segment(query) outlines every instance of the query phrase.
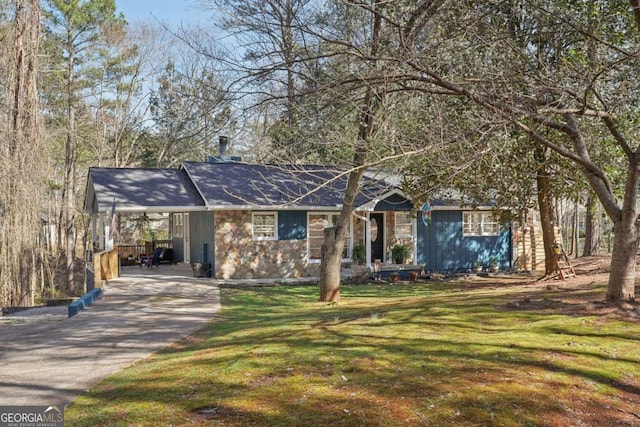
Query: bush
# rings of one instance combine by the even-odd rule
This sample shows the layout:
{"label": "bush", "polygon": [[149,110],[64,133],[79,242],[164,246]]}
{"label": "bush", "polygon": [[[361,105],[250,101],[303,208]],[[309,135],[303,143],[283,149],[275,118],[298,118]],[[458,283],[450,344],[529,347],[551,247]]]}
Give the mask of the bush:
{"label": "bush", "polygon": [[410,250],[408,246],[396,243],[391,248],[391,254],[394,261],[398,264],[404,263],[407,258],[408,258],[410,254]]}
{"label": "bush", "polygon": [[355,245],[352,250],[352,259],[357,265],[361,265],[365,263],[366,259],[366,249],[364,245],[365,244],[360,243],[356,245]]}

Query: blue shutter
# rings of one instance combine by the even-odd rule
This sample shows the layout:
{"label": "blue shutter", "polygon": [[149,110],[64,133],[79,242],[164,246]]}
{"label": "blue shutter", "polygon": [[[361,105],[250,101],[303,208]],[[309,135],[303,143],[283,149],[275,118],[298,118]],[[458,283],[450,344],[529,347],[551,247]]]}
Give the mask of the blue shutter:
{"label": "blue shutter", "polygon": [[307,215],[306,211],[278,211],[278,240],[303,240],[307,238]]}

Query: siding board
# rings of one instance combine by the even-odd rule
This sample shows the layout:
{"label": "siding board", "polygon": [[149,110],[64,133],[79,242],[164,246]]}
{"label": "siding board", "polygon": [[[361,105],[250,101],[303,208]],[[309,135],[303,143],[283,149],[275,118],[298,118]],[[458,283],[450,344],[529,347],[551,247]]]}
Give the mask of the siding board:
{"label": "siding board", "polygon": [[509,269],[511,265],[512,248],[511,243],[511,228],[502,229],[498,236],[462,236],[462,211],[432,211],[432,223],[426,227],[418,216],[418,262],[424,264],[427,271],[469,271],[478,259],[483,263],[487,268],[491,258],[498,258],[500,269]]}
{"label": "siding board", "polygon": [[175,256],[176,261],[180,262],[184,262],[184,238],[182,237],[173,237],[172,241],[173,241],[174,256]]}
{"label": "siding board", "polygon": [[[189,219],[190,233],[190,252],[192,262],[207,262],[212,264],[212,270],[215,270],[213,249],[214,247],[214,214],[211,212],[192,212]],[[204,251],[206,243],[206,254]]]}

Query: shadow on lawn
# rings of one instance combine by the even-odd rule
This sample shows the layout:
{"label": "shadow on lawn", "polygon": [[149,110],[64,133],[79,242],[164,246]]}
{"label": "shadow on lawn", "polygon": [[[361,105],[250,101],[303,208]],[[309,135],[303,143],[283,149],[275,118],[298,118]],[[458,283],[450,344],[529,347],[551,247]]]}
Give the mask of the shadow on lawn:
{"label": "shadow on lawn", "polygon": [[[516,299],[497,307],[498,310],[507,311],[525,311],[539,313],[565,315],[574,317],[578,316],[582,317],[586,316],[611,319],[612,318],[632,323],[640,323],[640,301],[614,302],[604,300],[605,286],[597,283],[590,283],[578,287],[559,289],[550,291],[546,289],[519,294]],[[640,294],[640,286],[636,286],[636,295]]]}
{"label": "shadow on lawn", "polygon": [[[640,404],[640,387],[600,368],[612,358],[593,346],[568,347],[567,336],[593,338],[606,346],[606,340],[613,338],[626,348],[637,348],[638,335],[589,330],[576,323],[559,326],[545,313],[495,310],[511,301],[518,290],[503,289],[499,295],[457,287],[452,288],[417,286],[348,287],[342,293],[350,301],[342,305],[319,304],[314,289],[285,287],[223,290],[223,322],[215,322],[195,337],[161,352],[157,360],[170,366],[146,372],[143,364],[133,381],[125,372],[91,391],[79,406],[96,401],[117,401],[116,413],[88,415],[82,418],[82,425],[103,425],[105,418],[114,424],[134,418],[137,404],[172,408],[163,423],[223,423],[227,425],[457,425],[537,425],[548,419],[554,425],[578,422],[580,417],[591,417],[590,413],[572,414],[568,408],[577,394],[585,394],[581,401],[592,410],[599,409],[598,415],[587,420],[602,425],[622,425],[634,414],[616,407],[605,394],[587,388],[584,383],[610,387],[631,395],[630,405]],[[616,357],[615,365],[630,372],[638,369],[638,358]]]}

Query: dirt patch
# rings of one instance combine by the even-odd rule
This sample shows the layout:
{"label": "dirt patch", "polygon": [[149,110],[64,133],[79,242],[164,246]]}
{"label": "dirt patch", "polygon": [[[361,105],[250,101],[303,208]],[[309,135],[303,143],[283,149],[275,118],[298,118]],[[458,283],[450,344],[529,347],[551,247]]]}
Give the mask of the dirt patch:
{"label": "dirt patch", "polygon": [[[601,287],[607,283],[609,276],[611,259],[609,255],[600,255],[598,256],[586,257],[571,259],[570,262],[576,274],[575,278],[565,280],[551,279],[539,279],[530,283],[537,290],[508,303],[501,308],[509,310],[534,310],[549,313],[560,313],[574,315],[604,316],[617,318],[640,323],[640,301],[614,302],[605,301]],[[493,282],[499,285],[513,284],[513,279],[496,276]],[[639,281],[636,280],[636,294],[640,293]]]}

